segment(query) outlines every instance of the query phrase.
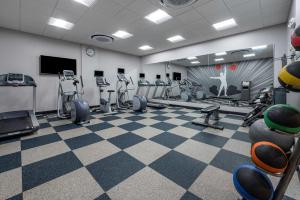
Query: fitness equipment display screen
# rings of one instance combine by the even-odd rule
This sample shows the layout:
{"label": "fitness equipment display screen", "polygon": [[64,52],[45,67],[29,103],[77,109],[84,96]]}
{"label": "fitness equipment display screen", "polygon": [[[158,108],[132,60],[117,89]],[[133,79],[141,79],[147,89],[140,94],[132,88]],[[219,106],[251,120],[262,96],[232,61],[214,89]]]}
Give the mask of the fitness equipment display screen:
{"label": "fitness equipment display screen", "polygon": [[140,73],[139,76],[139,78],[145,78],[145,74],[144,73]]}
{"label": "fitness equipment display screen", "polygon": [[180,81],[181,79],[181,73],[175,72],[173,72],[173,80],[176,81]]}
{"label": "fitness equipment display screen", "polygon": [[161,79],[161,75],[156,75],[156,79]]}
{"label": "fitness equipment display screen", "polygon": [[118,74],[125,74],[125,69],[123,68],[118,68]]}
{"label": "fitness equipment display screen", "polygon": [[103,77],[104,76],[104,72],[103,71],[99,71],[95,70],[94,72],[94,76],[97,77]]}
{"label": "fitness equipment display screen", "polygon": [[169,78],[170,76],[170,74],[168,73],[166,73],[166,77]]}
{"label": "fitness equipment display screen", "polygon": [[76,71],[76,64],[77,66],[76,59],[62,58],[58,57],[54,57],[42,55],[40,57],[40,74],[54,74],[56,75],[60,73],[61,74],[62,74],[64,70],[72,70],[76,76],[77,69]]}

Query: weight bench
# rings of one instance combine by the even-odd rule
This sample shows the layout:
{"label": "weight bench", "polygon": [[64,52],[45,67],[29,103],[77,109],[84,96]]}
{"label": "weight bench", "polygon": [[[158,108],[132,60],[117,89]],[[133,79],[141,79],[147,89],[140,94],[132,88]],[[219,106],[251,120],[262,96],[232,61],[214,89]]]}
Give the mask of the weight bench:
{"label": "weight bench", "polygon": [[223,130],[224,128],[224,127],[216,125],[217,124],[210,124],[209,121],[211,115],[213,115],[215,120],[218,121],[219,119],[219,114],[220,106],[209,106],[209,107],[202,109],[201,108],[201,113],[205,113],[206,115],[204,122],[194,121],[192,121],[193,124],[198,125],[204,126],[206,127],[210,127],[216,129]]}

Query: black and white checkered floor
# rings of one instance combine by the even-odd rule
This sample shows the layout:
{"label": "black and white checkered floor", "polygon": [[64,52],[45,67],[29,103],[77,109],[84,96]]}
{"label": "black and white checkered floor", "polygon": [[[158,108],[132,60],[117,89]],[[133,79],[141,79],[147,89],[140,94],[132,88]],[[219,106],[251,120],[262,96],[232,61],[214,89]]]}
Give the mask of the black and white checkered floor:
{"label": "black and white checkered floor", "polygon": [[[150,110],[146,113],[134,113],[130,111],[108,116],[93,112],[91,123],[83,126],[75,125],[68,120],[60,120],[55,117],[51,117],[40,119],[41,127],[38,133],[26,136],[19,139],[8,140],[0,142],[0,199],[19,199],[34,200],[49,199],[54,200],[65,199],[132,200],[174,200],[178,199],[187,200],[236,200],[238,196],[233,186],[231,173],[235,167],[242,163],[251,163],[249,155],[250,145],[247,133],[248,129],[240,126],[242,117],[231,115],[221,115],[220,124],[226,128],[222,131],[193,125],[191,121],[202,116],[199,111],[182,108],[169,107],[163,110]],[[300,185],[296,175],[288,189],[286,199],[300,199]],[[276,184],[277,178],[271,179]]]}

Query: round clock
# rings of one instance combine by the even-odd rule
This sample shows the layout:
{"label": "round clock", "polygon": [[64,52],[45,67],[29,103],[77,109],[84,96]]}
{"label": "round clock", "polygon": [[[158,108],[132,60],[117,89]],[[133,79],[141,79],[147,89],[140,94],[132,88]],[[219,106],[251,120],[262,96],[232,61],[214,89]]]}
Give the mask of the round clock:
{"label": "round clock", "polygon": [[95,54],[95,50],[92,48],[87,48],[86,50],[86,54],[91,57],[93,57]]}

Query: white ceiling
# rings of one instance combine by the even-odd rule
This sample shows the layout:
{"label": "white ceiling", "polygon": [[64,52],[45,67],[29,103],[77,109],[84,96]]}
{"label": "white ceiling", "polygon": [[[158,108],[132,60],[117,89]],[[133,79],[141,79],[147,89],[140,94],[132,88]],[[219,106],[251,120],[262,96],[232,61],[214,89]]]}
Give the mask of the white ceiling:
{"label": "white ceiling", "polygon": [[[215,56],[215,54],[212,54],[197,56],[197,60],[201,63],[199,64],[191,64],[191,61],[187,59],[182,59],[170,61],[170,63],[181,66],[188,67],[208,66],[209,65],[221,64],[239,62],[251,60],[255,60],[267,58],[272,58],[273,56],[273,45],[268,45],[267,48],[258,50],[253,50],[250,48],[246,48],[241,50],[227,51],[227,55],[221,56]],[[254,52],[255,56],[256,57],[252,57],[244,58],[243,55],[245,54],[249,54]],[[217,58],[224,58],[224,61],[216,62],[214,59]]]}
{"label": "white ceiling", "polygon": [[[88,8],[71,0],[0,0],[0,27],[8,28],[59,39],[91,45],[113,50],[141,56],[204,41],[229,35],[279,24],[287,21],[291,0],[200,0],[192,6],[181,9],[173,10],[164,8],[159,4],[159,0],[98,0],[94,7]],[[109,45],[104,45],[90,39],[90,36],[95,33],[107,34],[110,35],[121,28],[135,35],[127,40],[116,39],[114,43]],[[157,25],[148,21],[143,17],[159,8],[164,9],[174,18],[159,25]],[[53,17],[62,18],[76,24],[72,30],[63,30],[47,25],[49,17]],[[228,30],[218,32],[212,28],[211,24],[234,17],[239,26]],[[178,43],[172,44],[165,39],[178,33],[187,39]],[[148,51],[142,51],[137,48],[145,44],[151,45],[155,49]]]}

